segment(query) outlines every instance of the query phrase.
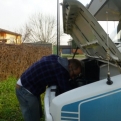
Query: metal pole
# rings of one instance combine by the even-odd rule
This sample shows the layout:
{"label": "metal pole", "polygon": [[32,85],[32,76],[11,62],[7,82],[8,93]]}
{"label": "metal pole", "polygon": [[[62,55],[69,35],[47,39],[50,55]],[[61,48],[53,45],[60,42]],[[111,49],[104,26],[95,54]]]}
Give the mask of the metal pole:
{"label": "metal pole", "polygon": [[60,55],[59,50],[60,52],[59,48],[60,44],[60,11],[59,0],[57,0],[57,55]]}

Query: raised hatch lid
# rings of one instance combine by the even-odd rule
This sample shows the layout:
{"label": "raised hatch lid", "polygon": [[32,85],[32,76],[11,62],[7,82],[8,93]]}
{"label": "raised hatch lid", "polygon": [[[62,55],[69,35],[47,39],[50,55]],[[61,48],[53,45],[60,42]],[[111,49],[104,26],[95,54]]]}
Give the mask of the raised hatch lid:
{"label": "raised hatch lid", "polygon": [[107,50],[109,50],[110,61],[121,61],[121,54],[120,52],[112,41],[108,36],[101,26],[99,24],[95,18],[92,15],[86,8],[86,7],[82,5],[79,1],[75,0],[63,0],[63,22],[64,32],[71,35],[74,40],[78,46],[86,55],[86,56],[95,58],[99,58],[105,60],[107,60]]}

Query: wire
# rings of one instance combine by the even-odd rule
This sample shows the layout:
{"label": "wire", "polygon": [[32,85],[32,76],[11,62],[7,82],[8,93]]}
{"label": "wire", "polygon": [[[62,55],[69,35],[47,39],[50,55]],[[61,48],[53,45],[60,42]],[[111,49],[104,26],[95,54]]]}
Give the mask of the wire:
{"label": "wire", "polygon": [[113,83],[110,78],[110,67],[109,62],[110,58],[109,47],[109,40],[108,27],[108,11],[106,11],[107,17],[107,57],[108,63],[108,67],[107,80],[108,80],[107,83],[109,85],[113,84]]}
{"label": "wire", "polygon": [[109,40],[108,27],[108,11],[106,11],[107,17],[107,54],[108,66],[108,73],[110,73],[109,62],[110,58],[109,53]]}

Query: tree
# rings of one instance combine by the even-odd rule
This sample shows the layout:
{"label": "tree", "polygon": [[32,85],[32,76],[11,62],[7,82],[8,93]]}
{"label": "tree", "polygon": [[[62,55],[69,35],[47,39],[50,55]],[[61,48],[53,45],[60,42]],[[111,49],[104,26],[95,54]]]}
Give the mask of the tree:
{"label": "tree", "polygon": [[[56,20],[53,16],[45,15],[44,15],[40,13],[32,15],[29,19],[29,22],[26,24],[25,25],[21,30],[22,38],[23,38],[23,42],[36,42],[40,41],[42,43],[51,43],[56,44],[57,36],[57,24]],[[64,35],[63,34],[61,31],[60,34],[61,32],[60,36]]]}
{"label": "tree", "polygon": [[27,24],[24,26],[23,25],[23,29],[22,27],[19,31],[22,35],[22,38],[23,42],[27,42],[25,41],[30,42],[29,37],[31,34],[31,30]]}

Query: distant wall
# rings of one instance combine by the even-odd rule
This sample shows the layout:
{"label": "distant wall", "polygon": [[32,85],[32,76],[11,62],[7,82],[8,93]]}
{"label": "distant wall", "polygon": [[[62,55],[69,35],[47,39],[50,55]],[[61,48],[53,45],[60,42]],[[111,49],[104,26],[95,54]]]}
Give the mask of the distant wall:
{"label": "distant wall", "polygon": [[0,80],[2,80],[8,78],[10,76],[16,76],[18,79],[23,72],[24,71],[32,64],[38,60],[43,56],[49,55],[52,54],[52,45],[50,44],[28,44],[16,45],[0,44]]}
{"label": "distant wall", "polygon": [[[76,49],[72,48],[72,46],[70,45],[61,45],[60,48],[60,52],[63,54],[70,54],[75,53]],[[77,54],[83,54],[82,50],[80,49],[78,49],[76,53]]]}
{"label": "distant wall", "polygon": [[[78,49],[76,53],[77,54],[83,54],[82,50],[80,49]],[[75,53],[76,49],[72,49],[72,53]]]}

